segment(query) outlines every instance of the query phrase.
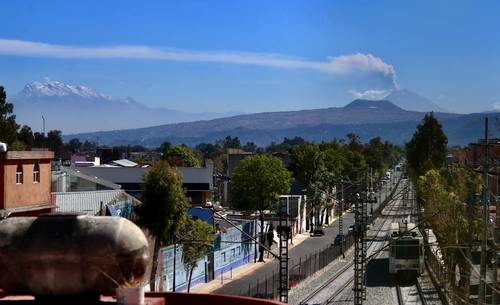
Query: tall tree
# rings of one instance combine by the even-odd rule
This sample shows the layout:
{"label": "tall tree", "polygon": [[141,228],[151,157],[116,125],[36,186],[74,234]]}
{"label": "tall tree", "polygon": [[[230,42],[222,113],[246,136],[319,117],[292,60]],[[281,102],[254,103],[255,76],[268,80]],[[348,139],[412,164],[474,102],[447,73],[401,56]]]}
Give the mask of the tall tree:
{"label": "tall tree", "polygon": [[241,143],[239,138],[237,137],[235,137],[227,136],[225,139],[216,141],[218,142],[215,144],[220,146],[224,149],[230,149],[228,148],[240,149],[241,147]]}
{"label": "tall tree", "polygon": [[[291,179],[291,175],[286,169],[280,159],[269,155],[257,155],[244,158],[237,167],[232,177],[232,200],[234,208],[246,212],[253,212],[258,211],[260,218],[260,242],[264,244],[264,214],[266,210],[275,211],[278,206],[280,194],[286,194],[290,191]],[[259,262],[264,262],[264,248],[260,246]]]}
{"label": "tall tree", "polygon": [[375,137],[369,141],[369,142],[365,147],[364,153],[367,164],[373,171],[375,175],[382,175],[388,167],[384,158],[384,144],[380,137]]}
{"label": "tall tree", "polygon": [[190,200],[185,196],[180,174],[173,169],[166,161],[156,163],[151,169],[143,178],[144,182],[143,185],[142,200],[143,204],[137,209],[138,223],[149,230],[154,235],[155,240],[152,269],[150,280],[150,286],[153,291],[155,290],[157,268],[158,264],[158,253],[161,246],[172,244],[181,227],[186,215],[186,211],[190,206]]}
{"label": "tall tree", "polygon": [[62,135],[60,130],[50,130],[47,134],[46,141],[48,148],[54,152],[56,158],[60,158],[63,153],[64,153],[65,149],[64,143],[63,143],[62,139]]}
{"label": "tall tree", "polygon": [[[322,195],[326,180],[331,176],[327,173],[325,165],[324,154],[320,149],[319,145],[312,143],[303,143],[292,149],[291,156],[291,168],[296,179],[302,182],[306,185],[308,206],[308,216],[311,217],[316,216],[316,224],[319,225],[319,216],[323,199]],[[313,229],[311,225],[311,230]]]}
{"label": "tall tree", "polygon": [[27,147],[25,148],[30,149],[33,147],[34,141],[34,136],[32,130],[29,126],[25,125],[23,125],[19,132],[17,136],[18,140],[22,142]]}
{"label": "tall tree", "polygon": [[197,266],[199,259],[205,255],[214,239],[213,229],[211,225],[201,220],[192,218],[188,216],[181,231],[180,235],[182,246],[182,258],[188,277],[188,282],[187,291],[189,294],[191,284],[193,271]]}
{"label": "tall tree", "polygon": [[164,159],[172,166],[196,167],[200,166],[200,160],[196,156],[192,149],[187,146],[183,145],[178,145],[170,148],[164,154]]}
{"label": "tall tree", "polygon": [[5,143],[11,146],[17,139],[17,131],[19,127],[16,123],[15,118],[17,117],[13,113],[13,104],[7,102],[7,96],[3,86],[0,86],[0,141]]}
{"label": "tall tree", "polygon": [[442,126],[432,112],[426,115],[418,126],[410,142],[406,144],[406,152],[410,173],[415,177],[421,176],[431,169],[438,169],[445,165],[447,149],[447,137],[443,131]]}
{"label": "tall tree", "polygon": [[251,152],[255,153],[256,152],[258,148],[256,144],[253,142],[247,142],[242,148],[243,150],[247,152]]}

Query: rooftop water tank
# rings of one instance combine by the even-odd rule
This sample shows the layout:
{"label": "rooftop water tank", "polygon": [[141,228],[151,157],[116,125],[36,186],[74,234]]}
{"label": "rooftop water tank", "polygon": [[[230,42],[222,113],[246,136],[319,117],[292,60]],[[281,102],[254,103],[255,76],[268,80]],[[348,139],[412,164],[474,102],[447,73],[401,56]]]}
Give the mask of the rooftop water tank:
{"label": "rooftop water tank", "polygon": [[103,217],[68,215],[48,215],[37,217],[13,217],[0,221],[0,288],[8,293],[41,296],[94,295],[113,293],[117,286],[125,286],[141,282],[145,274],[149,251],[146,238],[141,230],[129,220],[119,217]]}

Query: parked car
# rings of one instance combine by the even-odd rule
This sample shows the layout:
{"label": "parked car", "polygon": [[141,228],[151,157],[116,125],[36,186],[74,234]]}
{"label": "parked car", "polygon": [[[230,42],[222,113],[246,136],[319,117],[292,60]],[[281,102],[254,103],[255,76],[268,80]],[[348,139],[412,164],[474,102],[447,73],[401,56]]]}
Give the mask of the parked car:
{"label": "parked car", "polygon": [[341,234],[337,234],[337,236],[336,236],[334,241],[334,245],[339,245],[345,241],[345,235]]}
{"label": "parked car", "polygon": [[324,228],[318,227],[314,229],[312,235],[313,236],[321,236],[325,235],[325,233],[323,229]]}

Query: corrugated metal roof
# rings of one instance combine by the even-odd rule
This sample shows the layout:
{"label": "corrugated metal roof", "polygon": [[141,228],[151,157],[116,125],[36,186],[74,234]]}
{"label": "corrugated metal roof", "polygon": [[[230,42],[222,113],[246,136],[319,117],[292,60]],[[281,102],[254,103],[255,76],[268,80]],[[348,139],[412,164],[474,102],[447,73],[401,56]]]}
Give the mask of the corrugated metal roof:
{"label": "corrugated metal roof", "polygon": [[137,167],[138,165],[138,164],[134,162],[127,159],[121,159],[117,160],[114,160],[110,163],[115,164],[124,167]]}
{"label": "corrugated metal roof", "polygon": [[150,168],[143,168],[137,167],[133,168],[119,167],[114,168],[112,167],[86,167],[84,168],[79,168],[79,171],[87,175],[112,182],[116,184],[135,183],[141,184],[143,182],[142,177]]}
{"label": "corrugated metal roof", "polygon": [[99,213],[101,206],[101,201],[103,206],[103,207],[125,192],[122,190],[105,190],[103,191],[70,192],[54,192],[55,202],[57,206],[56,212],[75,212],[84,213],[88,215],[95,215]]}

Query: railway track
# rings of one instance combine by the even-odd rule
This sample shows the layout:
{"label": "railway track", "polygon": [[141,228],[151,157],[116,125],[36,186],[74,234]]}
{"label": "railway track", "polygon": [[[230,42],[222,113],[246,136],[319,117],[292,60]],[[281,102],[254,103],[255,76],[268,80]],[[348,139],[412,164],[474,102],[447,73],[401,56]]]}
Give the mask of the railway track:
{"label": "railway track", "polygon": [[[418,280],[419,279],[415,279],[415,284],[407,288],[407,291],[411,292],[406,294],[409,294],[404,299],[404,294],[400,285],[396,283],[395,290],[396,288],[397,301],[398,305],[413,304],[418,304],[427,305],[427,302],[425,298],[420,284]],[[408,301],[409,295],[412,291],[417,293],[416,294],[417,299],[415,300],[409,300]]]}
{"label": "railway track", "polygon": [[[298,304],[303,305],[308,304],[310,300],[311,300],[318,295],[328,287],[336,280],[353,267],[354,263],[351,262],[343,267],[325,282],[317,288]],[[396,195],[391,204],[385,208],[389,208],[389,212],[386,216],[382,223],[377,227],[375,236],[369,243],[367,247],[370,249],[380,233],[384,228],[387,222],[397,216],[393,213],[398,207],[398,205],[394,204],[398,199]],[[348,287],[351,287],[355,277],[351,276],[347,280],[330,295],[324,304],[329,304],[336,300]],[[383,245],[371,253],[379,252],[384,246]],[[380,252],[374,257],[376,258],[382,252]],[[385,237],[385,234],[381,237]]]}

